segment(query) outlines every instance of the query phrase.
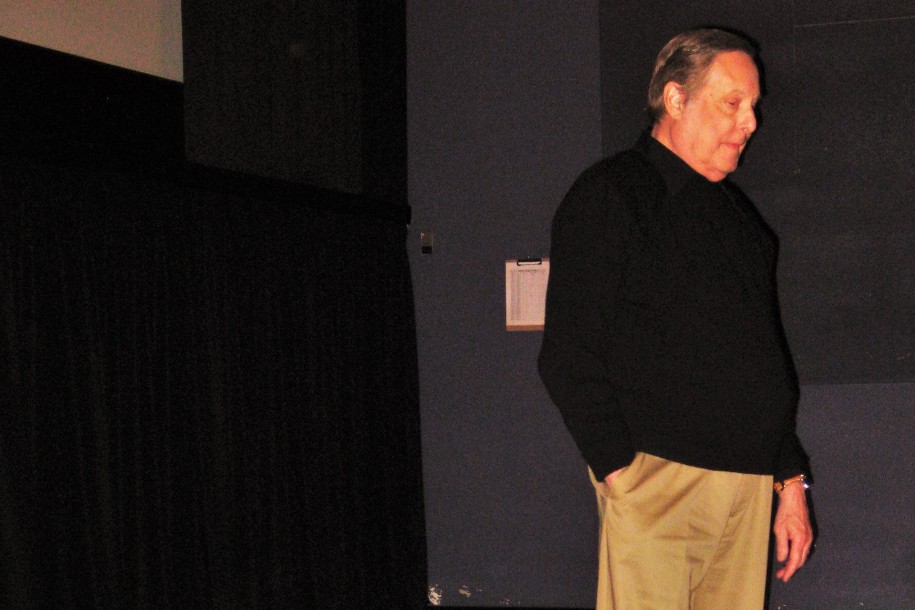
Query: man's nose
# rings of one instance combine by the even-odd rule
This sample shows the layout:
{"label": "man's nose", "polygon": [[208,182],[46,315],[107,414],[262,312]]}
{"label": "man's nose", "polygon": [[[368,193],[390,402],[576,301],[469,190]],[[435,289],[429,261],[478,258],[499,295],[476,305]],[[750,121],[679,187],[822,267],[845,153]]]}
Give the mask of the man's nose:
{"label": "man's nose", "polygon": [[755,111],[751,108],[742,115],[739,125],[740,129],[748,136],[755,132],[757,125]]}

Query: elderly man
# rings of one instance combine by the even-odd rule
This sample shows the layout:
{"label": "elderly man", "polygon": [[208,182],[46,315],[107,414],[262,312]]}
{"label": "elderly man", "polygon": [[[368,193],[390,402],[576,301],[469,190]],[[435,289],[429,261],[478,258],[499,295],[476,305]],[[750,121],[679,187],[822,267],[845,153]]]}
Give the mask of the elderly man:
{"label": "elderly man", "polygon": [[551,266],[544,337],[539,360],[540,375],[588,465],[598,497],[601,527],[598,609],[758,609],[763,606],[774,486],[779,501],[774,527],[779,578],[787,582],[805,562],[813,539],[805,495],[809,475],[807,460],[794,429],[798,385],[779,317],[775,284],[776,240],[751,203],[723,179],[737,167],[742,152],[757,126],[755,108],[761,96],[755,49],[746,39],[721,29],[700,29],[676,36],[659,53],[649,89],[650,128],[632,149],[595,164],[581,175],[558,208],[552,227]]}

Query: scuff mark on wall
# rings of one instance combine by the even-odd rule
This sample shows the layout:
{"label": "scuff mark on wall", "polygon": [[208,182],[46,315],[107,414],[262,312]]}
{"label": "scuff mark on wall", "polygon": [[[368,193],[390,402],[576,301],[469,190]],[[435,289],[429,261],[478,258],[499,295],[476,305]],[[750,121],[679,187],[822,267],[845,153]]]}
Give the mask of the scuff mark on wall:
{"label": "scuff mark on wall", "polygon": [[442,601],[442,589],[437,585],[431,585],[428,589],[428,601],[431,606],[440,606]]}
{"label": "scuff mark on wall", "polygon": [[[448,600],[452,605],[460,606],[469,603],[458,601],[462,598],[468,600],[475,595],[479,598],[481,596],[486,599],[481,600],[491,602],[495,601],[491,595],[487,596],[482,588],[469,586],[464,584],[457,587],[456,592],[459,597]],[[428,602],[430,606],[442,606],[446,601],[446,596],[444,588],[438,584],[431,584],[428,588]],[[520,607],[522,602],[505,597],[497,601],[499,606],[506,607]]]}

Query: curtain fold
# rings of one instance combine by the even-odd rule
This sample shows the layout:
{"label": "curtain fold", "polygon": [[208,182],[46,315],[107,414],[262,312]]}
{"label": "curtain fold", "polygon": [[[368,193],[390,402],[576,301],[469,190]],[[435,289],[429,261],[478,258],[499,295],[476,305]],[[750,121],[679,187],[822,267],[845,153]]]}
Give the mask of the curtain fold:
{"label": "curtain fold", "polygon": [[115,608],[289,608],[424,607],[425,574],[415,330],[404,227],[328,211],[205,191],[162,179],[3,158],[0,171],[0,485],[0,606],[14,608],[80,607]]}

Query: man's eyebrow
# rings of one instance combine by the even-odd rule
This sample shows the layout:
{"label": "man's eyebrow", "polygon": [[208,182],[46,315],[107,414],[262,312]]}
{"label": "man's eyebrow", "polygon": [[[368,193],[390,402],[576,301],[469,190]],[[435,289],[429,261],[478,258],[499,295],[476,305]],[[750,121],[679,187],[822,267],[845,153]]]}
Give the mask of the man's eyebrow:
{"label": "man's eyebrow", "polygon": [[751,98],[751,105],[754,107],[761,101],[762,95],[761,93],[757,94],[754,96],[749,95],[744,89],[740,88],[736,88],[732,90],[726,95],[739,95],[740,97],[747,98],[747,97]]}

